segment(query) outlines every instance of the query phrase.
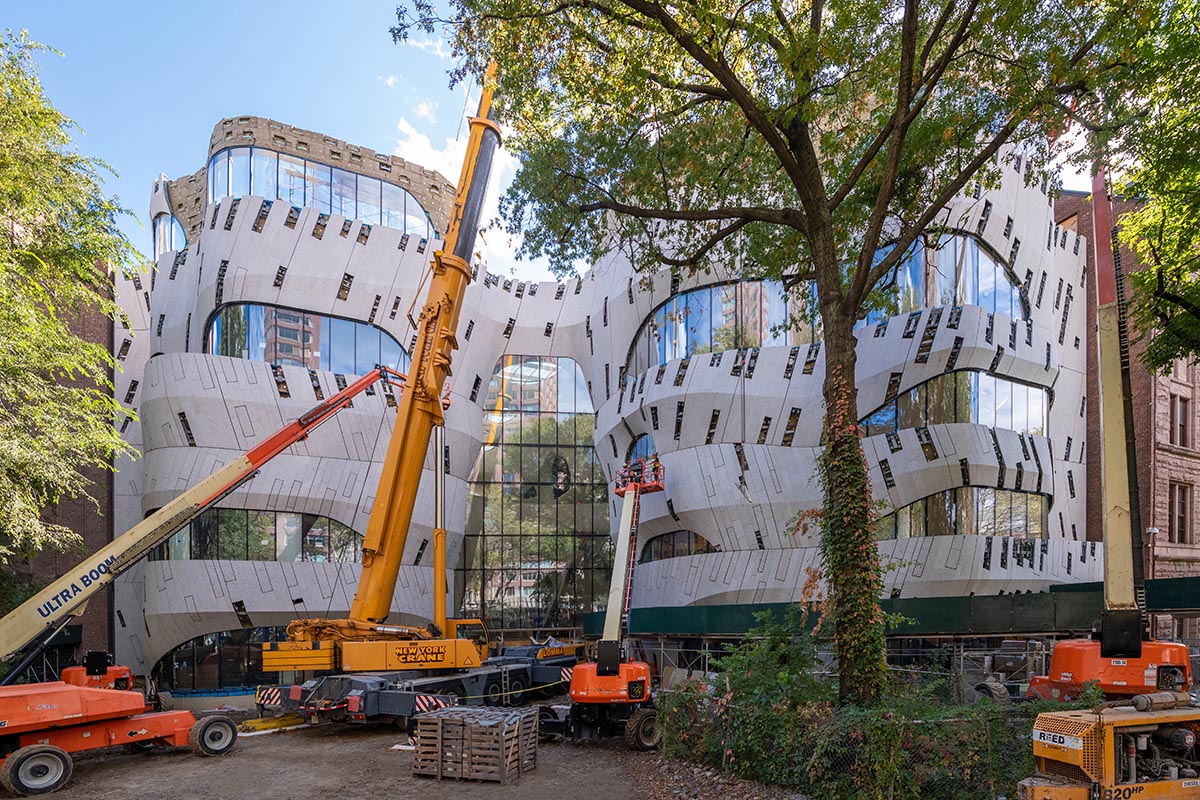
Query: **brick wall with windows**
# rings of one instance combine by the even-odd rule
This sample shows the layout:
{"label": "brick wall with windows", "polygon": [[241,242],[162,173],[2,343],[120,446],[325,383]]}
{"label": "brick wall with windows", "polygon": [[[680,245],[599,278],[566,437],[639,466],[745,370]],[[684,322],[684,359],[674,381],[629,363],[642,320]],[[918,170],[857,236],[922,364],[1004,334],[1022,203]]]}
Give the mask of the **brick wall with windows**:
{"label": "brick wall with windows", "polygon": [[[1193,487],[1200,482],[1200,451],[1196,447],[1194,415],[1198,399],[1196,387],[1200,366],[1182,361],[1174,363],[1167,374],[1152,374],[1140,363],[1144,345],[1135,339],[1131,343],[1131,373],[1141,521],[1148,576],[1163,578],[1200,575],[1200,541],[1195,532]],[[1085,291],[1090,331],[1095,331],[1096,305],[1093,284],[1094,264],[1092,208],[1087,193],[1064,192],[1056,202],[1056,220],[1064,227],[1075,230],[1087,239],[1089,277]],[[1086,404],[1088,439],[1100,443],[1096,347],[1094,338],[1088,341],[1088,400]],[[1155,620],[1158,635],[1200,638],[1200,620]],[[1089,497],[1101,498],[1100,446],[1087,448],[1087,477]],[[1087,512],[1087,539],[1101,539],[1102,502],[1091,502]],[[1122,265],[1127,273],[1140,268],[1129,250],[1121,248]],[[1132,202],[1118,200],[1113,203],[1115,218],[1137,207]],[[1147,532],[1157,528],[1157,535]]]}

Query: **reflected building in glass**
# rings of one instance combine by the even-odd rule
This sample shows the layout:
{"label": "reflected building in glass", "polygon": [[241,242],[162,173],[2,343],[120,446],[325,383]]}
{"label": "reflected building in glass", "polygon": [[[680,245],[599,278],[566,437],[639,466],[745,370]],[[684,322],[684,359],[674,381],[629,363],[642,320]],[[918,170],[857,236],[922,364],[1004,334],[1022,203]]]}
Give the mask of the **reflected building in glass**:
{"label": "reflected building in glass", "polygon": [[[698,275],[635,275],[628,261],[612,253],[579,277],[539,284],[491,274],[479,263],[463,301],[446,416],[446,450],[428,453],[389,622],[425,626],[432,617],[433,464],[442,457],[447,469],[448,604],[453,614],[482,616],[499,637],[571,635],[604,605],[620,508],[610,485],[629,461],[657,457],[665,469],[664,490],[642,498],[631,593],[637,636],[678,640],[706,635],[687,619],[720,619],[722,637],[754,624],[748,609],[801,599],[820,563],[817,542],[802,513],[822,504],[816,468],[821,446],[823,341],[814,291],[726,269]],[[197,174],[156,182],[151,207],[157,261],[150,279],[117,286],[131,329],[116,328],[117,397],[138,413],[117,423],[145,458],[117,465],[115,533],[123,530],[379,363],[406,371],[415,336],[407,312],[422,301],[422,278],[448,222],[454,187],[430,170],[319,134],[251,116],[219,122]],[[963,194],[948,205],[942,226],[903,258],[888,293],[858,327],[858,403],[888,597],[944,597],[1042,591],[1057,583],[1098,579],[1101,558],[1085,527],[1085,241],[1053,223],[1050,196],[1024,176],[1011,153],[1002,157],[1002,186]],[[260,675],[253,648],[298,616],[345,614],[356,589],[361,545],[395,412],[395,394],[375,388],[175,535],[115,586],[117,658],[177,689],[195,691],[252,684]]]}

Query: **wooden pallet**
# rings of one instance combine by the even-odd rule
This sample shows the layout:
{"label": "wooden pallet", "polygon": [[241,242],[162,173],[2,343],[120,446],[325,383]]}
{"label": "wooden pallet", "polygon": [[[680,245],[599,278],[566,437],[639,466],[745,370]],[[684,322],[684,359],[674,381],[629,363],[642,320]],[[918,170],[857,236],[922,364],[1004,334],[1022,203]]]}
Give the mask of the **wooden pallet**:
{"label": "wooden pallet", "polygon": [[496,709],[472,707],[449,707],[417,717],[413,774],[438,779],[475,780],[508,783],[536,767],[538,738],[538,714],[536,709]]}

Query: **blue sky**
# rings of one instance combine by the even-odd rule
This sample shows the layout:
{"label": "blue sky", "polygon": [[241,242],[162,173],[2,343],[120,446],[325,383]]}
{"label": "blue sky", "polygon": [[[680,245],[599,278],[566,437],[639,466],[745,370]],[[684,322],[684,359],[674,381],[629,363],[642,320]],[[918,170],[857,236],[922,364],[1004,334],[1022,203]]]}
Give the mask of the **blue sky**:
{"label": "blue sky", "polygon": [[[395,22],[395,3],[354,1],[338,4],[305,0],[276,4],[214,0],[206,3],[125,1],[109,3],[44,0],[10,6],[3,26],[28,30],[32,38],[64,53],[63,57],[45,54],[39,58],[41,80],[51,103],[77,121],[84,133],[75,137],[81,153],[105,159],[118,174],[105,187],[138,217],[122,225],[141,252],[149,252],[148,200],[153,179],[161,172],[172,178],[190,174],[204,165],[211,131],[220,118],[247,114],[269,117],[380,151],[394,153],[439,171],[456,183],[467,134],[463,116],[476,110],[479,90],[460,85],[451,91],[447,72],[451,64],[445,44],[419,35],[406,44],[393,44],[387,29]],[[484,250],[491,270],[548,280],[546,265],[515,261],[507,237],[495,231],[485,235]],[[504,154],[493,171],[490,218],[495,216],[499,187],[510,181],[516,164]]]}

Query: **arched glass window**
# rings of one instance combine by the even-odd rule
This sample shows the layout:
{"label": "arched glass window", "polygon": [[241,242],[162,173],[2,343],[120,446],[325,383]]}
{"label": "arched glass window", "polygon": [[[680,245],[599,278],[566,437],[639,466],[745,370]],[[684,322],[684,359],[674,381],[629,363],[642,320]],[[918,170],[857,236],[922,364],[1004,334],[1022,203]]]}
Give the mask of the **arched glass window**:
{"label": "arched glass window", "polygon": [[644,543],[639,563],[647,563],[664,559],[699,554],[716,552],[717,548],[703,537],[689,530],[677,530],[650,538]]}
{"label": "arched glass window", "polygon": [[391,335],[374,325],[287,308],[255,304],[230,304],[220,308],[211,319],[208,335],[208,352],[217,355],[357,375],[365,374],[379,364],[404,372],[410,365],[410,356]]}
{"label": "arched glass window", "polygon": [[441,236],[434,228],[428,214],[417,199],[403,188],[376,178],[365,176],[317,162],[259,147],[235,147],[220,151],[211,158],[208,167],[208,198],[210,203],[228,196],[258,195],[270,200],[279,199],[298,207],[307,207],[376,225],[381,225],[426,238]]}
{"label": "arched glass window", "polygon": [[805,344],[820,339],[819,326],[802,321],[813,316],[800,307],[803,301],[786,298],[780,281],[744,281],[692,289],[674,296],[654,310],[643,323],[635,339],[627,362],[626,377],[632,379],[649,368],[671,360],[696,354],[740,348]]}
{"label": "arched glass window", "polygon": [[1046,388],[1028,385],[979,371],[962,370],[938,376],[909,390],[862,420],[867,436],[896,432],[902,429],[949,423],[974,423],[1026,433],[1044,435],[1048,413],[1049,393]]}
{"label": "arched glass window", "polygon": [[642,459],[647,459],[656,452],[652,437],[648,434],[643,433],[638,435],[631,443],[628,449],[626,459],[627,463]]}
{"label": "arched glass window", "polygon": [[363,536],[336,520],[319,515],[239,509],[208,508],[172,534],[169,539],[151,552],[151,560],[215,560],[357,562],[362,546]]}
{"label": "arched glass window", "polygon": [[612,559],[608,506],[608,479],[594,449],[595,415],[584,375],[577,362],[565,357],[513,355],[501,358],[479,400],[483,407],[483,443],[469,483],[463,554],[458,566],[459,603],[464,615],[481,616],[493,629],[526,630],[580,625],[584,614],[604,608]]}
{"label": "arched glass window", "polygon": [[286,627],[279,626],[241,629],[206,634],[183,643],[166,654],[155,667],[152,673],[160,689],[168,689],[179,695],[212,693],[217,690],[236,688],[252,689],[257,685],[277,680],[277,674],[262,672],[262,643],[287,640]]}
{"label": "arched glass window", "polygon": [[879,519],[876,525],[876,539],[912,538],[922,536],[961,535],[1001,536],[1025,538],[1044,538],[1047,534],[1047,518],[1049,498],[1041,494],[968,486],[950,489],[921,499]]}

